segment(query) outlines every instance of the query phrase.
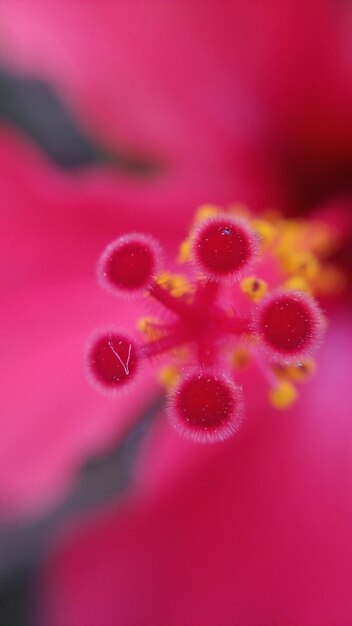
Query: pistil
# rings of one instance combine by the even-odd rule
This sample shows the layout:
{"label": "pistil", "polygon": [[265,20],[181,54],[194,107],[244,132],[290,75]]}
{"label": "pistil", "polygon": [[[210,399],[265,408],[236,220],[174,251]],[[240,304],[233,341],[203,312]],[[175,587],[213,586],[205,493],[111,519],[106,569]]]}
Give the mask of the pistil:
{"label": "pistil", "polygon": [[304,226],[277,218],[271,220],[247,218],[209,206],[198,212],[189,236],[181,246],[180,261],[189,262],[194,278],[165,271],[160,273],[162,256],[159,244],[149,235],[134,233],[115,239],[104,251],[97,267],[101,285],[117,296],[140,296],[168,312],[163,320],[162,315],[141,319],[138,325],[142,338],[132,338],[114,328],[95,334],[87,358],[90,377],[99,389],[109,393],[115,393],[131,384],[144,364],[157,356],[168,361],[160,379],[164,381],[169,394],[167,414],[171,423],[182,436],[202,442],[220,441],[234,434],[243,419],[243,404],[242,391],[236,381],[240,368],[252,366],[259,375],[263,375],[269,387],[268,398],[276,408],[288,408],[298,396],[296,385],[305,380],[315,371],[311,356],[320,344],[324,328],[323,316],[313,294],[318,275],[312,268],[320,268],[323,261],[316,256],[313,249],[301,249],[302,243],[309,245],[310,238],[303,236]]}

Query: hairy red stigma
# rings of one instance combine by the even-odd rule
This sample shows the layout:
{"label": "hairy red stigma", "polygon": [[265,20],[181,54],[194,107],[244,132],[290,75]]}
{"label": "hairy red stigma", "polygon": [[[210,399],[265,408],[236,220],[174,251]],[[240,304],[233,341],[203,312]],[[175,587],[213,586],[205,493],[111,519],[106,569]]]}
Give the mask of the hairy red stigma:
{"label": "hairy red stigma", "polygon": [[205,371],[196,371],[186,376],[177,386],[172,396],[169,407],[169,416],[175,427],[187,438],[205,442],[210,442],[227,438],[236,431],[240,421],[241,413],[241,404],[239,391],[232,382],[223,375]]}
{"label": "hairy red stigma", "polygon": [[212,217],[201,223],[195,234],[192,244],[193,259],[205,275],[212,280],[237,280],[243,275],[243,271],[249,268],[256,256],[256,237],[243,222],[230,216],[222,217]]}
{"label": "hairy red stigma", "polygon": [[309,296],[298,292],[280,292],[272,294],[263,300],[259,308],[258,321],[258,330],[264,343],[271,353],[273,357],[279,360],[293,360],[307,355],[316,344],[320,336],[321,316],[317,306]]}
{"label": "hairy red stigma", "polygon": [[152,238],[145,235],[137,234],[132,234],[121,237],[117,239],[107,246],[101,258],[99,265],[99,272],[103,285],[109,289],[115,291],[119,294],[124,293],[131,293],[143,291],[150,283],[156,272],[158,263],[159,251],[159,246]]}
{"label": "hairy red stigma", "polygon": [[88,365],[94,381],[105,391],[111,391],[118,390],[129,382],[134,378],[138,363],[138,354],[134,342],[127,337],[117,332],[109,332],[102,333],[93,340],[88,356]]}

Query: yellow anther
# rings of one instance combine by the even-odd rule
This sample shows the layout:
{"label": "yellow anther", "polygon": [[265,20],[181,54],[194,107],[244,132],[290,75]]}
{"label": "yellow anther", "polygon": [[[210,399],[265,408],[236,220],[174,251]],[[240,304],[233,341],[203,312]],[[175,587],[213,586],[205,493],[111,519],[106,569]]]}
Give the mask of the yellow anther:
{"label": "yellow anther", "polygon": [[231,359],[231,363],[233,367],[237,369],[241,369],[245,367],[249,362],[250,358],[249,353],[246,349],[242,348],[236,348],[233,353]]}
{"label": "yellow anther", "polygon": [[190,239],[187,238],[180,243],[179,250],[177,260],[178,263],[184,263],[190,260],[191,256],[191,243]]}
{"label": "yellow anther", "polygon": [[165,330],[161,326],[161,322],[157,318],[151,317],[140,318],[137,322],[137,328],[148,341],[152,341],[156,340],[165,335]]}
{"label": "yellow anther", "polygon": [[278,221],[277,226],[281,236],[284,239],[290,240],[297,239],[301,235],[302,231],[302,227],[300,223],[296,220],[292,219],[287,219],[283,218]]}
{"label": "yellow anther", "polygon": [[325,223],[321,222],[315,222],[306,224],[307,231],[306,235],[308,243],[309,249],[321,256],[325,256],[332,252],[336,247],[338,238],[336,233]]}
{"label": "yellow anther", "polygon": [[241,291],[246,295],[252,300],[256,302],[260,301],[267,293],[268,287],[267,283],[263,280],[253,276],[243,279],[240,285]]}
{"label": "yellow anther", "polygon": [[172,274],[168,272],[163,272],[156,279],[157,283],[165,289],[169,291],[172,295],[176,297],[180,297],[187,294],[191,294],[193,291],[193,287],[185,277],[181,275],[176,274]]}
{"label": "yellow anther", "polygon": [[179,376],[179,372],[177,368],[171,365],[167,365],[160,370],[158,374],[159,382],[168,390],[173,388],[177,382]]}
{"label": "yellow anther", "polygon": [[285,375],[291,380],[297,382],[305,382],[311,378],[314,374],[316,370],[316,365],[314,359],[307,359],[296,365],[290,365],[285,368]]}
{"label": "yellow anther", "polygon": [[174,356],[180,361],[185,361],[190,358],[190,348],[187,346],[177,346],[179,347],[175,347],[172,351]]}
{"label": "yellow anther", "polygon": [[310,281],[314,280],[319,273],[320,269],[320,265],[318,260],[312,253],[304,251],[304,252],[293,253],[285,255],[282,259],[282,264],[285,271],[294,276],[298,275],[303,277]]}
{"label": "yellow anther", "polygon": [[250,218],[250,211],[247,205],[243,203],[237,202],[233,204],[231,204],[228,208],[228,212],[232,215],[238,216],[241,217]]}
{"label": "yellow anther", "polygon": [[215,216],[221,212],[223,212],[221,208],[215,205],[210,204],[207,204],[203,205],[196,211],[194,221],[197,223],[204,220],[209,218],[210,217]]}
{"label": "yellow anther", "polygon": [[275,208],[269,208],[264,211],[263,215],[264,219],[274,223],[277,224],[278,222],[282,221],[283,217],[282,212]]}
{"label": "yellow anther", "polygon": [[302,235],[302,227],[299,222],[292,220],[283,220],[285,219],[279,221],[277,225],[278,233],[276,251],[277,256],[285,263],[286,258],[291,256],[292,254],[296,253],[298,245]]}
{"label": "yellow anther", "polygon": [[332,264],[325,264],[322,269],[322,271],[316,278],[314,282],[314,292],[319,295],[326,296],[336,295],[343,292],[348,283],[345,273],[338,267]]}
{"label": "yellow anther", "polygon": [[307,281],[304,277],[300,276],[294,276],[285,281],[284,286],[285,288],[296,291],[299,291],[310,294],[312,291]]}
{"label": "yellow anther", "polygon": [[270,246],[274,239],[276,234],[276,229],[273,223],[267,220],[261,219],[255,219],[251,221],[251,225],[258,234],[260,238],[262,247],[266,248]]}
{"label": "yellow anther", "polygon": [[291,382],[284,380],[279,380],[278,385],[269,392],[269,398],[271,403],[275,408],[280,409],[285,409],[291,406],[296,400],[298,396],[297,391],[295,387]]}

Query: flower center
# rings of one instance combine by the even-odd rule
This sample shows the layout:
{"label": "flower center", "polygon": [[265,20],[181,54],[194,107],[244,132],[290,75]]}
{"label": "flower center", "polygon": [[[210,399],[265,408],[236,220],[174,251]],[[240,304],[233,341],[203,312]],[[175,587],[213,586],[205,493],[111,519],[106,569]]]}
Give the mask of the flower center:
{"label": "flower center", "polygon": [[[258,375],[264,376],[269,387],[268,397],[274,406],[281,409],[289,407],[298,395],[296,387],[315,371],[311,354],[319,344],[324,325],[319,306],[310,294],[319,292],[319,277],[324,275],[316,234],[313,225],[268,215],[268,219],[258,219],[233,208],[226,212],[209,205],[198,212],[189,235],[181,245],[179,262],[190,262],[189,272],[173,274],[159,268],[160,246],[151,236],[134,233],[117,238],[103,251],[98,268],[101,285],[118,295],[138,294],[147,299],[149,311],[155,303],[155,315],[139,320],[138,327],[142,336],[135,340],[111,328],[93,338],[88,357],[89,371],[94,382],[105,391],[116,392],[134,380],[142,361],[148,368],[155,359],[167,356],[171,361],[163,370],[160,379],[169,391],[167,415],[171,423],[184,437],[207,443],[222,440],[235,433],[242,420],[242,389],[235,383],[248,363]],[[251,392],[257,392],[255,379]]]}

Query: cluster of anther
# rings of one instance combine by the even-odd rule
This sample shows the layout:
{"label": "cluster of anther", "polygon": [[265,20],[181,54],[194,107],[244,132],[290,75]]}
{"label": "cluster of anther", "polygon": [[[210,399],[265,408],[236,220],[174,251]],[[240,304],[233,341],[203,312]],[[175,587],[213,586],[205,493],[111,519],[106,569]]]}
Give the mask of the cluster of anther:
{"label": "cluster of anther", "polygon": [[[277,260],[280,241],[273,233],[268,247],[267,236],[273,225],[264,223],[211,209],[201,211],[189,236],[181,248],[181,256],[189,262],[189,270],[183,276],[160,272],[161,257],[159,244],[150,236],[135,233],[120,237],[107,246],[100,260],[98,268],[101,285],[118,296],[137,295],[154,300],[168,312],[163,318],[144,318],[141,322],[142,339],[132,338],[113,328],[97,333],[91,342],[88,354],[88,367],[94,381],[103,391],[118,392],[137,378],[143,362],[157,355],[166,355],[173,364],[164,368],[163,375],[169,394],[167,411],[170,421],[183,436],[202,442],[226,439],[237,430],[243,418],[242,390],[236,381],[236,368],[250,357],[267,374],[272,402],[279,407],[289,406],[296,394],[291,379],[299,380],[303,372],[311,369],[310,355],[319,342],[322,332],[322,316],[314,299],[304,291],[278,284]],[[266,267],[266,273],[275,277],[271,282],[252,274],[255,267]],[[291,378],[286,377],[291,370]]]}

